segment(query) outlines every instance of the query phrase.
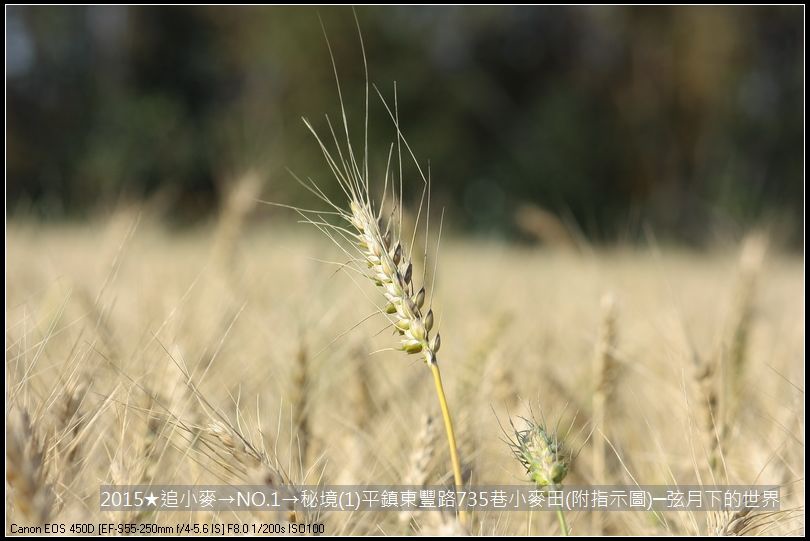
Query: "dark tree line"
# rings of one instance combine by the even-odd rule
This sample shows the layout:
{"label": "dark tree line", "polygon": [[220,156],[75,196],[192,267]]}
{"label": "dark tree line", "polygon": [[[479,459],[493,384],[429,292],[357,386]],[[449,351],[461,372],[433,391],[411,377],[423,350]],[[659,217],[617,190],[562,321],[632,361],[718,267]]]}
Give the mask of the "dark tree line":
{"label": "dark tree line", "polygon": [[[451,221],[470,230],[514,234],[514,209],[528,202],[572,221],[594,239],[610,239],[649,223],[677,239],[702,242],[708,230],[737,230],[761,220],[778,222],[797,242],[803,237],[803,7],[463,8],[358,8],[372,79],[389,99],[395,80],[403,128],[419,158],[430,161],[435,198],[450,209]],[[338,119],[336,92],[323,35],[315,8],[195,7],[11,7],[7,8],[7,194],[9,210],[53,218],[85,216],[111,205],[122,197],[147,198],[164,193],[174,220],[191,224],[215,211],[225,185],[249,167],[263,172],[267,197],[305,203],[285,168],[326,180],[326,168],[299,118],[306,115],[321,125],[324,111]],[[363,71],[355,24],[350,9],[320,9],[335,54],[357,143],[361,142]],[[381,174],[393,130],[379,101],[372,95],[372,166]]]}

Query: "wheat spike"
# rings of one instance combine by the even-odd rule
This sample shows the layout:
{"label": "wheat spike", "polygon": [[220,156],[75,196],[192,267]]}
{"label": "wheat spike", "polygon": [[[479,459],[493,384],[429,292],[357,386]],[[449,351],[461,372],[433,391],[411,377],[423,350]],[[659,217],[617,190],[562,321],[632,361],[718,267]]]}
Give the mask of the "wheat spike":
{"label": "wheat spike", "polygon": [[725,436],[725,426],[720,416],[720,407],[719,384],[717,376],[717,365],[716,358],[712,357],[706,360],[702,359],[694,348],[691,355],[692,361],[692,371],[698,410],[698,423],[704,443],[707,459],[708,470],[716,480],[722,477],[722,449]]}
{"label": "wheat spike", "polygon": [[[382,221],[382,203],[376,212],[371,198],[368,150],[368,106],[369,88],[364,46],[360,35],[366,79],[365,96],[365,145],[361,155],[352,148],[347,117],[331,46],[327,40],[341,107],[342,126],[345,137],[345,145],[339,143],[331,121],[328,126],[335,141],[336,151],[329,150],[309,121],[304,119],[306,125],[315,138],[331,171],[348,201],[348,211],[345,206],[333,203],[315,183],[302,184],[331,208],[327,211],[311,211],[296,209],[307,222],[315,226],[344,251],[356,272],[368,279],[378,287],[385,301],[377,306],[399,337],[398,349],[408,354],[421,355],[425,363],[431,370],[445,425],[456,487],[460,489],[463,484],[461,464],[453,425],[440,372],[437,355],[441,346],[440,334],[434,327],[436,320],[424,286],[416,284],[414,263],[411,257],[416,235],[416,226],[411,240],[403,237],[402,178],[402,146],[407,150],[424,184],[423,198],[429,195],[429,182],[400,129],[395,99],[394,111],[382,100],[395,126],[400,169],[399,176],[400,197],[396,198],[392,184],[392,213],[386,225]],[[388,153],[383,200],[387,191],[393,143]],[[324,217],[328,214],[335,216],[342,221],[337,224],[328,222]],[[415,221],[418,225],[422,205]]]}
{"label": "wheat spike", "polygon": [[796,517],[804,514],[802,510],[788,510],[766,511],[757,510],[755,505],[734,511],[714,511],[707,514],[706,520],[708,535],[713,536],[760,536],[773,535],[770,531],[784,522],[789,522]]}
{"label": "wheat spike", "polygon": [[47,476],[45,445],[34,429],[31,419],[25,410],[15,409],[9,413],[7,421],[6,446],[6,477],[11,490],[12,499],[16,508],[30,523],[38,525],[44,524],[51,518],[54,505],[54,493]]}
{"label": "wheat spike", "polygon": [[[410,457],[408,469],[403,479],[403,484],[413,486],[422,486],[426,485],[429,479],[430,471],[430,463],[436,452],[437,426],[434,419],[431,415],[427,414],[423,418],[421,425],[422,427],[415,441],[415,445]],[[399,517],[401,522],[408,522],[412,517],[412,513],[400,513]]]}
{"label": "wheat spike", "polygon": [[89,390],[89,384],[81,378],[73,382],[66,385],[62,396],[55,410],[55,421],[57,437],[56,452],[60,465],[60,482],[66,485],[70,484],[80,468],[81,456],[81,446],[80,435],[85,425],[85,420],[79,409],[84,402]]}
{"label": "wheat spike", "polygon": [[311,441],[311,423],[309,415],[310,399],[309,385],[310,387],[309,359],[306,346],[302,340],[299,345],[296,355],[292,385],[293,392],[292,405],[292,423],[294,438],[297,443],[299,457],[302,467],[306,467]]}
{"label": "wheat spike", "polygon": [[269,464],[265,456],[260,452],[233,428],[220,421],[215,420],[208,425],[207,432],[214,444],[213,455],[219,466],[236,477],[243,482],[277,486],[282,484],[284,478],[276,469]]}
{"label": "wheat spike", "polygon": [[723,415],[726,423],[732,422],[743,398],[744,379],[749,361],[748,349],[751,329],[754,316],[754,307],[758,280],[767,249],[767,241],[763,234],[755,233],[744,238],[738,266],[738,278],[735,286],[728,329],[723,350],[722,363],[724,382],[724,394]]}
{"label": "wheat spike", "polygon": [[[514,420],[510,418],[510,423],[513,433],[510,437],[508,443],[514,456],[524,467],[529,478],[538,489],[559,489],[570,469],[573,457],[572,452],[561,438],[556,434],[547,428],[544,422],[538,422],[533,419],[521,418],[527,427],[523,429],[517,429]],[[567,536],[569,532],[568,526],[562,510],[556,510],[562,534]]]}
{"label": "wheat spike", "polygon": [[518,459],[524,466],[529,477],[538,487],[559,487],[569,471],[571,459],[571,454],[561,439],[547,429],[544,425],[530,421],[527,429],[515,431],[515,439],[512,444],[513,451]]}
{"label": "wheat spike", "polygon": [[[593,441],[593,483],[606,485],[610,483],[610,478],[607,466],[607,444],[606,439],[609,434],[608,422],[610,418],[615,396],[617,375],[619,368],[618,361],[616,357],[617,337],[617,325],[616,303],[612,294],[605,294],[602,299],[602,319],[596,349],[594,361],[594,369],[595,385],[593,397],[593,421],[596,432]],[[593,528],[597,534],[602,534],[604,529],[604,514],[599,512],[593,512]]]}
{"label": "wheat spike", "polygon": [[410,458],[408,471],[404,478],[404,484],[418,486],[425,485],[429,477],[429,469],[430,463],[436,452],[436,440],[438,435],[437,431],[438,427],[433,416],[429,415],[425,415],[421,423],[422,427],[420,432],[416,439],[416,444]]}
{"label": "wheat spike", "polygon": [[[336,226],[331,226],[338,234],[352,241],[360,254],[365,268],[358,269],[380,288],[386,301],[385,307],[380,310],[389,320],[399,338],[399,349],[408,354],[419,354],[432,371],[449,441],[451,458],[457,487],[463,486],[462,474],[455,436],[440,374],[437,355],[441,346],[440,333],[432,334],[435,318],[432,309],[426,306],[426,291],[424,287],[416,288],[414,281],[413,264],[405,246],[387,229],[383,230],[369,202],[367,189],[359,176],[350,181],[343,179],[343,186],[350,198],[350,214],[338,209],[338,213],[350,224],[354,231]],[[323,225],[310,220],[334,239]],[[343,177],[337,172],[338,180]],[[347,170],[346,175],[354,174]]]}
{"label": "wheat spike", "polygon": [[[210,457],[225,471],[234,476],[243,483],[254,485],[262,485],[279,488],[292,486],[291,480],[283,474],[281,470],[271,463],[266,453],[258,449],[243,435],[234,427],[219,420],[213,420],[208,426],[206,432],[206,442],[209,447]],[[302,514],[297,513],[292,502],[287,500],[282,506],[280,510],[286,512],[286,517],[289,522],[296,522],[300,520],[306,520],[306,513]]]}

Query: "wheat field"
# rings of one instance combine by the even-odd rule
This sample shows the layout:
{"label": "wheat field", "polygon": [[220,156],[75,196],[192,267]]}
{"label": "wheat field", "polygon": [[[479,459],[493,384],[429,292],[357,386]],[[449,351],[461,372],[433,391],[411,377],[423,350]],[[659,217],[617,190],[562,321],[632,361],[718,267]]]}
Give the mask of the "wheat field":
{"label": "wheat field", "polygon": [[[99,484],[198,484],[290,482],[296,484],[449,484],[454,478],[430,375],[421,359],[391,350],[391,330],[375,312],[373,290],[325,261],[340,261],[340,252],[321,235],[275,209],[273,219],[246,225],[225,215],[215,224],[188,233],[166,230],[145,210],[132,205],[86,225],[52,226],[12,219],[7,225],[6,324],[6,527],[50,523],[247,523],[290,520],[258,513],[100,513]],[[526,471],[503,440],[510,419],[540,415],[555,422],[573,455],[566,484],[779,484],[782,488],[782,512],[765,516],[709,516],[705,513],[571,513],[567,518],[571,534],[804,534],[804,334],[803,259],[767,245],[760,235],[703,253],[660,245],[562,251],[449,235],[443,239],[432,302],[442,334],[442,372],[455,424],[465,484],[527,484]],[[485,511],[460,522],[437,513],[326,512],[293,520],[324,523],[326,534],[501,535],[560,534],[554,514]]]}

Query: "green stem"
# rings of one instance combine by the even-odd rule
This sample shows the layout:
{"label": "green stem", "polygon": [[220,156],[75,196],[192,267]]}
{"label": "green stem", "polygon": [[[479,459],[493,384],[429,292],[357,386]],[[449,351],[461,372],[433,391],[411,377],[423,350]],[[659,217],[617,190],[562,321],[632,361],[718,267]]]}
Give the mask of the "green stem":
{"label": "green stem", "polygon": [[560,524],[561,532],[563,536],[569,536],[569,531],[568,526],[563,512],[560,508],[556,512]]}

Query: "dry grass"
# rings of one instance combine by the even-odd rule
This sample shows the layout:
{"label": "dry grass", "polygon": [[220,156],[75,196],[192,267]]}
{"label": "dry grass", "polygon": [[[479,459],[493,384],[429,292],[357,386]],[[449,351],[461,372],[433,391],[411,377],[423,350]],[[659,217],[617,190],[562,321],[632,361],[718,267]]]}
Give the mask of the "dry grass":
{"label": "dry grass", "polygon": [[[6,328],[7,422],[7,524],[75,520],[122,520],[98,514],[98,485],[118,478],[163,483],[220,483],[252,478],[264,483],[319,482],[403,483],[414,465],[437,483],[453,483],[447,445],[436,445],[429,461],[417,453],[425,415],[440,419],[429,374],[420,358],[384,351],[392,344],[383,319],[371,319],[335,341],[376,309],[371,302],[360,302],[353,281],[313,258],[333,258],[336,250],[318,236],[268,223],[240,234],[233,264],[239,276],[217,264],[210,231],[173,235],[153,226],[150,217],[124,211],[93,225],[49,227],[11,221],[8,232]],[[745,308],[735,308],[741,266],[738,246],[702,254],[666,249],[563,254],[452,237],[443,242],[440,279],[432,309],[441,315],[446,392],[453,406],[466,477],[477,483],[524,484],[526,472],[510,455],[498,423],[508,415],[529,416],[526,403],[539,404],[548,418],[574,423],[566,444],[581,451],[565,483],[591,483],[594,434],[589,439],[596,415],[606,425],[605,474],[614,482],[655,484],[711,482],[708,472],[734,483],[781,483],[787,509],[804,509],[804,316],[802,260],[773,249],[763,258]],[[645,513],[616,513],[609,517],[610,534],[730,533],[804,533],[803,512],[755,519],[768,526],[754,529],[751,516],[720,519],[674,512],[661,521]],[[403,523],[395,513],[328,513],[308,520],[325,521],[328,534],[464,532],[454,520],[434,515]],[[621,334],[613,349],[622,366],[621,378],[608,388],[595,376],[594,355],[605,336],[600,300],[604,291],[613,291],[621,306],[616,321]],[[557,533],[556,517],[543,513],[485,512],[471,518],[472,534]],[[716,370],[709,375],[718,394],[717,411],[706,417],[706,401],[698,398],[693,358],[717,358],[718,343],[735,344],[726,358],[735,371]],[[166,524],[181,520],[253,522],[254,514],[152,514],[131,519]],[[592,516],[576,512],[566,517],[573,534],[593,532]],[[612,389],[600,412],[591,410],[594,389]],[[725,388],[740,396],[721,414]],[[705,434],[723,435],[715,450]],[[307,329],[304,357],[301,329]]]}

